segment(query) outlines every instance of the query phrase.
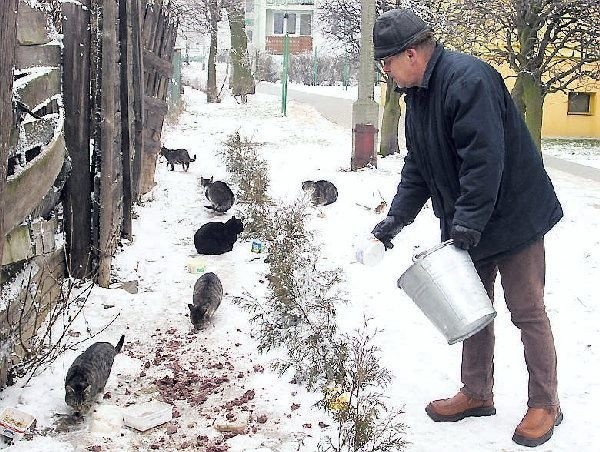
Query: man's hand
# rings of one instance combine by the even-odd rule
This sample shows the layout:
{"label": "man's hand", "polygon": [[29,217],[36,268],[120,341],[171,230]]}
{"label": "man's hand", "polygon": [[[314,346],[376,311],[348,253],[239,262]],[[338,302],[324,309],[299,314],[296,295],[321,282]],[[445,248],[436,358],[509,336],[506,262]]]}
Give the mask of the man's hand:
{"label": "man's hand", "polygon": [[476,246],[479,242],[482,234],[478,231],[459,225],[454,225],[451,230],[450,235],[451,239],[453,239],[453,245],[459,248],[464,250],[468,250],[472,247]]}
{"label": "man's hand", "polygon": [[391,240],[400,232],[404,225],[403,223],[398,221],[394,216],[388,215],[387,217],[376,225],[372,231],[373,235],[384,244],[386,250],[393,248],[393,243],[392,245]]}

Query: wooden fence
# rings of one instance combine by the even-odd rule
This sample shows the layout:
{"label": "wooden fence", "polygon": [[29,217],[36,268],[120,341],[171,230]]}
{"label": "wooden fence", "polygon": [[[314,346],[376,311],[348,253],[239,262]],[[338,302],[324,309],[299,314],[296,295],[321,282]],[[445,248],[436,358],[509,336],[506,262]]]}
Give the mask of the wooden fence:
{"label": "wooden fence", "polygon": [[[97,272],[97,282],[104,287],[109,286],[112,257],[121,237],[132,237],[131,215],[135,201],[154,186],[154,174],[157,156],[160,150],[161,132],[167,108],[166,98],[172,69],[171,64],[176,36],[177,24],[163,1],[129,0],[103,0],[100,7],[88,14],[83,6],[73,3],[64,3],[65,20],[70,24],[70,32],[65,34],[65,49],[86,48],[88,28],[92,34],[88,57],[65,62],[65,86],[73,87],[75,92],[67,102],[73,102],[70,112],[91,111],[91,115],[80,115],[97,119],[89,130],[80,117],[68,122],[75,129],[67,132],[67,148],[79,151],[81,157],[73,161],[73,172],[80,175],[68,186],[67,201],[71,222],[66,229],[70,272],[81,277]],[[90,137],[95,144],[91,157],[92,167],[88,165]],[[80,77],[81,73],[90,74],[91,83]],[[81,205],[86,205],[87,216],[81,213]],[[92,27],[99,23],[97,31]],[[91,97],[91,105],[85,103]],[[91,96],[85,92],[91,89]],[[90,262],[90,255],[96,258]]]}
{"label": "wooden fence", "polygon": [[[132,238],[132,210],[137,200],[154,186],[154,174],[164,120],[178,22],[170,12],[170,5],[160,0],[83,0],[62,3],[63,45],[51,41],[47,28],[48,14],[25,0],[18,1],[16,44],[13,36],[15,19],[5,7],[0,14],[1,34],[0,111],[2,120],[0,126],[0,254],[3,278],[25,266],[30,260],[45,259],[36,266],[44,273],[37,276],[50,279],[57,286],[65,271],[78,278],[94,277],[101,286],[108,288],[113,254],[122,237]],[[19,101],[18,116],[28,118],[18,127],[11,119],[11,95]],[[5,382],[7,364],[4,353],[0,358],[0,389]],[[61,228],[64,232],[65,248],[55,249],[55,235]],[[29,294],[21,293],[14,298],[24,304],[29,303]],[[0,303],[0,317],[9,318],[3,311],[5,303]],[[15,61],[14,86],[10,69]],[[2,339],[5,325],[0,320],[0,335]],[[62,218],[56,214],[58,205],[62,205]]]}

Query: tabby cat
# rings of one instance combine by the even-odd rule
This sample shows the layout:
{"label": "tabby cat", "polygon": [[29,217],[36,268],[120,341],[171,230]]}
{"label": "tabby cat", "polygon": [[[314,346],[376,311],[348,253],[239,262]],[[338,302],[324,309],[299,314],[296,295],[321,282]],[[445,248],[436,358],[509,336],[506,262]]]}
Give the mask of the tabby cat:
{"label": "tabby cat", "polygon": [[213,177],[205,179],[201,177],[201,185],[206,187],[205,194],[206,198],[211,202],[211,206],[204,206],[217,212],[223,213],[232,207],[235,198],[233,193],[229,186],[225,182],[219,181],[213,181]]}
{"label": "tabby cat", "polygon": [[190,319],[195,329],[200,329],[212,316],[220,304],[223,296],[223,290],[221,282],[217,275],[211,271],[202,275],[196,282],[194,286],[193,297],[193,304],[188,304],[190,312]]}
{"label": "tabby cat", "polygon": [[337,189],[333,183],[325,180],[320,180],[316,181],[304,181],[302,184],[302,189],[311,193],[311,200],[314,205],[328,205],[336,201],[338,194]]}
{"label": "tabby cat", "polygon": [[97,396],[104,388],[111,371],[115,355],[120,352],[124,342],[124,336],[123,334],[115,347],[107,342],[96,342],[76,358],[68,370],[65,381],[65,402],[77,412],[82,413],[87,411],[91,407]]}
{"label": "tabby cat", "polygon": [[174,164],[181,164],[184,171],[188,171],[190,163],[196,161],[196,154],[192,159],[186,149],[171,149],[161,146],[160,156],[161,155],[165,157],[167,161],[167,165],[171,167],[171,171],[174,171]]}

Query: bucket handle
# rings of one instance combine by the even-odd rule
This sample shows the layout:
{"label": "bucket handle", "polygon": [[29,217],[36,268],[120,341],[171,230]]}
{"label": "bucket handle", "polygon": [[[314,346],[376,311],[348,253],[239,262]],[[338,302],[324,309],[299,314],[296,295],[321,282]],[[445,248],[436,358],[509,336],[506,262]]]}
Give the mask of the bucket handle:
{"label": "bucket handle", "polygon": [[430,254],[448,245],[453,243],[454,241],[453,239],[449,239],[429,249],[416,254],[412,257],[413,262],[417,262],[417,261],[421,260]]}

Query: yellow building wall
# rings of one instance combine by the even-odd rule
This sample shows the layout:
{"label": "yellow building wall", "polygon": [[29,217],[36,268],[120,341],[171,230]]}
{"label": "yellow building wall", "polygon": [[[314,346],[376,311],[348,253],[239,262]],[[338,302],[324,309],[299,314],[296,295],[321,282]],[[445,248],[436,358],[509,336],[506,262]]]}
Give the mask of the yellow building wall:
{"label": "yellow building wall", "polygon": [[[590,106],[590,114],[568,114],[568,94],[560,92],[547,95],[544,100],[542,126],[541,134],[543,138],[556,138],[560,137],[569,138],[600,138],[600,107],[597,102],[600,102],[600,83],[591,83],[585,88],[580,88],[573,91],[578,92],[582,92],[591,93]],[[505,82],[510,90],[514,84],[515,77],[506,78],[507,75],[514,74],[507,66],[495,67],[505,78]]]}
{"label": "yellow building wall", "polygon": [[590,114],[567,114],[567,106],[568,95],[564,93],[555,93],[547,95],[544,102],[544,107],[542,127],[542,137],[571,137],[600,138],[600,109],[598,105],[600,95],[599,90],[594,91],[581,89],[581,92],[586,92],[593,93],[590,99]]}

